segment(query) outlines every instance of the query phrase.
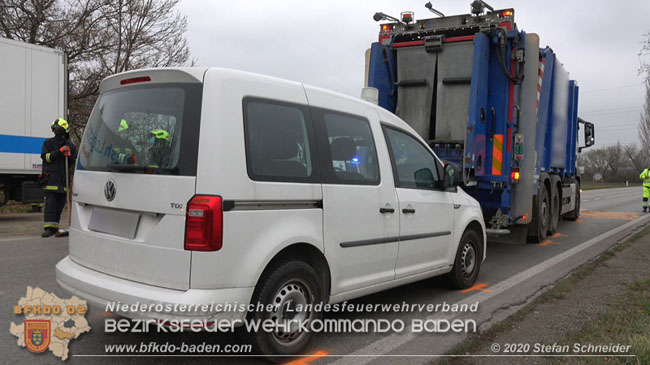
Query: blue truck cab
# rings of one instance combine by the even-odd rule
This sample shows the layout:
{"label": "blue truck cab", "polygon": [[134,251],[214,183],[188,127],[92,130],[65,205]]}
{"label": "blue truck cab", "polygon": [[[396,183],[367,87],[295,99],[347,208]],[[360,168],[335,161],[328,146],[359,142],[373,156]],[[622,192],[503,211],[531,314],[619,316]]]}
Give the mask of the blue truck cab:
{"label": "blue truck cab", "polygon": [[[508,235],[511,240],[540,242],[556,231],[560,219],[577,220],[580,209],[580,179],[577,169],[577,157],[580,150],[594,144],[594,125],[578,117],[578,85],[569,75],[550,47],[541,48],[538,35],[518,30],[514,17],[514,9],[495,10],[483,1],[473,1],[471,14],[444,16],[427,4],[427,8],[441,17],[415,21],[413,12],[402,12],[400,19],[381,13],[375,13],[375,21],[391,20],[380,25],[379,39],[366,54],[366,76],[367,86],[378,90],[378,104],[406,121],[425,139],[440,158],[463,172],[463,188],[480,202],[489,232],[494,235]],[[578,134],[581,124],[584,132],[582,147]]]}

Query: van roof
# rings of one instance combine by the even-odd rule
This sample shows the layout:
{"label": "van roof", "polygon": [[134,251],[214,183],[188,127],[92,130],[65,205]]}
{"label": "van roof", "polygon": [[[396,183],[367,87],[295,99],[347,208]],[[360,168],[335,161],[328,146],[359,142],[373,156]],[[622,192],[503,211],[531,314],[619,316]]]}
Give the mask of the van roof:
{"label": "van roof", "polygon": [[149,77],[151,83],[166,82],[202,83],[204,75],[208,68],[204,67],[172,67],[168,68],[151,68],[141,69],[123,72],[106,77],[100,84],[100,93],[121,87],[121,81],[128,80],[136,79],[140,77]]}
{"label": "van roof", "polygon": [[233,76],[239,75],[244,78],[260,79],[272,80],[279,83],[298,85],[343,99],[364,104],[378,112],[382,122],[396,126],[409,131],[415,135],[418,135],[409,125],[390,112],[374,104],[368,102],[360,98],[356,98],[342,93],[286,79],[244,71],[232,69],[216,67],[170,67],[166,68],[151,68],[134,70],[120,73],[107,77],[101,82],[100,91],[102,93],[115,88],[121,87],[120,81],[149,76],[151,78],[150,82],[179,82],[202,83],[206,74],[209,70],[227,73]]}

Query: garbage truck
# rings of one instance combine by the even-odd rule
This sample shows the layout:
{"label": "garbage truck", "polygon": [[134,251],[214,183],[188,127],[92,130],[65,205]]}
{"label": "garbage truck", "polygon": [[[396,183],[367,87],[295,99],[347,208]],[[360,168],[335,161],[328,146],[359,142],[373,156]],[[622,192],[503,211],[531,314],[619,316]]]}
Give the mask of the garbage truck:
{"label": "garbage truck", "polygon": [[373,16],[380,23],[379,38],[366,53],[366,86],[375,90],[376,102],[382,107],[396,114],[415,129],[445,163],[455,165],[462,173],[462,188],[480,201],[489,234],[520,242],[541,242],[556,232],[560,219],[577,220],[580,212],[580,177],[577,170],[577,153],[595,143],[594,125],[578,117],[579,84],[572,79],[551,47],[540,48],[540,36],[517,29],[514,9],[495,10],[486,2],[478,0],[470,4],[471,13],[446,17],[429,3],[424,6],[436,15],[427,19],[415,20],[413,11],[402,12],[398,18],[380,12]]}
{"label": "garbage truck", "polygon": [[43,189],[38,183],[38,177],[42,170],[40,155],[44,139],[52,137],[51,124],[57,118],[64,117],[67,109],[67,57],[63,51],[8,39],[0,38],[0,131],[0,206],[11,200],[24,203],[31,203],[33,210],[40,210],[43,200]]}

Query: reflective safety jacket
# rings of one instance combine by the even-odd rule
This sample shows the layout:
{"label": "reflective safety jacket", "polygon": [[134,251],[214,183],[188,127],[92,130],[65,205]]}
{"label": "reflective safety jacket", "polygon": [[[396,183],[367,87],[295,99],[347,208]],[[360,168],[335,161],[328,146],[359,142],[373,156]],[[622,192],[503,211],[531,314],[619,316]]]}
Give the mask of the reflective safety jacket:
{"label": "reflective safety jacket", "polygon": [[71,151],[71,157],[68,157],[69,171],[71,175],[74,164],[76,153],[76,149],[74,145],[70,140],[63,137],[52,137],[44,141],[41,155],[43,167],[43,178],[45,182],[44,189],[50,191],[54,191],[63,193],[66,192],[66,180],[65,157],[61,151],[60,153],[60,148],[67,145]]}
{"label": "reflective safety jacket", "polygon": [[650,170],[646,168],[643,171],[640,175],[640,179],[644,180],[643,181],[643,186],[646,187],[650,187]]}

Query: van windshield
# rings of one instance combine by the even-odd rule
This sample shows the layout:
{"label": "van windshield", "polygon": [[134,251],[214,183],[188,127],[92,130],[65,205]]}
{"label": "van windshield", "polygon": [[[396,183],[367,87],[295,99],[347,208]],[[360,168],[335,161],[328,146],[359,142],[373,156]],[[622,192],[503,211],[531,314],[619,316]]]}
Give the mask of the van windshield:
{"label": "van windshield", "polygon": [[110,91],[102,94],[96,104],[86,127],[80,150],[77,169],[84,170],[183,175],[195,176],[201,101],[201,84],[154,84],[142,86],[131,86]]}

